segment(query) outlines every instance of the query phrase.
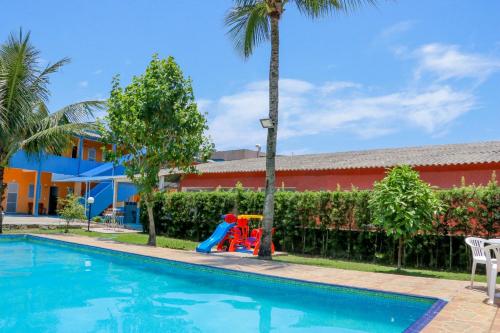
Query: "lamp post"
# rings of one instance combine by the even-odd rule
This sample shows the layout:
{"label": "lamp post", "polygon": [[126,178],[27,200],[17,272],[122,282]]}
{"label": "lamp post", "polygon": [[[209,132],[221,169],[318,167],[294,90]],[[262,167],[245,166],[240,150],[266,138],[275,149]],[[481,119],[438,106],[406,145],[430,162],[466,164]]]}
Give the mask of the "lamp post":
{"label": "lamp post", "polygon": [[94,197],[88,197],[87,202],[89,207],[88,208],[88,228],[87,230],[89,233],[90,229],[90,225],[91,213],[91,209],[92,205],[94,202]]}

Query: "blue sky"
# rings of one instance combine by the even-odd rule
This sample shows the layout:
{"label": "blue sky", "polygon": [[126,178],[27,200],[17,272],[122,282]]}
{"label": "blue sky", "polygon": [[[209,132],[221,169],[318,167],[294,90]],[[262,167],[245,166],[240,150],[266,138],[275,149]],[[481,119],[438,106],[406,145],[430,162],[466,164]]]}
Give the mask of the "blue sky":
{"label": "blue sky", "polygon": [[[380,2],[378,8],[367,7],[349,15],[339,15],[315,21],[300,16],[293,6],[289,6],[281,24],[281,92],[279,153],[294,154],[434,144],[500,140],[500,42],[500,1],[402,0]],[[208,114],[211,135],[218,149],[253,148],[258,143],[265,147],[265,134],[257,121],[267,114],[266,84],[270,51],[267,45],[260,46],[250,59],[244,60],[235,50],[226,35],[223,18],[232,0],[156,0],[138,1],[124,0],[54,1],[19,0],[3,2],[0,35],[4,41],[8,34],[21,28],[31,31],[33,43],[41,50],[43,61],[54,61],[66,56],[73,61],[52,79],[50,105],[54,110],[66,104],[85,99],[107,98],[112,76],[119,73],[125,85],[132,76],[143,72],[153,53],[157,52],[161,57],[174,56],[186,75],[191,76],[200,108]]]}

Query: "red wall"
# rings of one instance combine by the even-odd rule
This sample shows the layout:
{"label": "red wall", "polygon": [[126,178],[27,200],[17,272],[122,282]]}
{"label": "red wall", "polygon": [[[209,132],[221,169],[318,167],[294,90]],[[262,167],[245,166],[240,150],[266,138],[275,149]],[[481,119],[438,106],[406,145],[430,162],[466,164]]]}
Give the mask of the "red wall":
{"label": "red wall", "polygon": [[[385,169],[381,168],[367,169],[332,170],[320,171],[295,171],[277,172],[277,179],[276,186],[292,187],[299,191],[308,190],[335,190],[339,184],[343,189],[348,189],[353,185],[361,189],[371,188],[374,181],[384,178]],[[467,184],[487,184],[494,170],[500,178],[500,163],[488,163],[471,165],[449,166],[417,167],[415,169],[420,172],[421,178],[432,185],[444,188],[449,188],[455,185],[459,187],[463,176]],[[214,188],[219,186],[224,187],[234,187],[238,181],[242,183],[244,187],[257,189],[265,187],[265,172],[254,172],[252,173],[232,173],[216,174],[186,175],[181,182],[181,187],[202,187]]]}

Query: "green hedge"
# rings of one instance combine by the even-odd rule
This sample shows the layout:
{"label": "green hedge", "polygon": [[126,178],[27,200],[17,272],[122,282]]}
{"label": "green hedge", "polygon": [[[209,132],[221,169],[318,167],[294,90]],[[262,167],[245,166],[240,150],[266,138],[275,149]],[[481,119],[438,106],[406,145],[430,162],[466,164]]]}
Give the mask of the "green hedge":
{"label": "green hedge", "polygon": [[[276,231],[274,242],[278,249],[293,253],[393,264],[396,253],[396,243],[381,230],[372,226],[368,201],[371,192],[353,189],[349,191],[291,192],[278,191],[276,195],[275,214],[275,225]],[[494,181],[487,186],[465,186],[448,190],[439,190],[438,194],[442,202],[443,209],[436,218],[433,232],[420,235],[407,241],[405,248],[405,265],[410,266],[457,270],[467,270],[470,264],[469,254],[464,243],[464,235],[477,235],[487,237],[498,235],[500,228],[500,188]],[[264,193],[235,189],[234,191],[157,193],[155,212],[157,232],[168,236],[199,241],[208,237],[219,222],[220,215],[230,212],[237,213],[262,213]],[[147,219],[144,214],[140,219],[147,228]]]}

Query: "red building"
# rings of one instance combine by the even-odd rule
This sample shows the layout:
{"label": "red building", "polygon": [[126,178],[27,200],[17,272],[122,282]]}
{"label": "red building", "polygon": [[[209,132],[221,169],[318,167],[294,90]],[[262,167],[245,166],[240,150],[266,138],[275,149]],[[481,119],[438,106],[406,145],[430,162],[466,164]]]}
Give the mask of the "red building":
{"label": "red building", "polygon": [[[277,179],[277,187],[289,190],[334,190],[339,186],[347,190],[353,186],[362,189],[372,188],[374,182],[383,178],[387,168],[404,164],[412,165],[419,172],[422,179],[437,187],[446,188],[460,186],[463,177],[467,184],[487,184],[494,171],[500,176],[500,141],[475,143],[442,145],[415,147],[317,154],[288,156],[280,156],[276,157]],[[206,163],[196,165],[200,175],[190,174],[182,176],[178,188],[184,191],[206,191],[218,188],[233,188],[238,181],[246,188],[257,190],[263,189],[265,185],[265,157]]]}

